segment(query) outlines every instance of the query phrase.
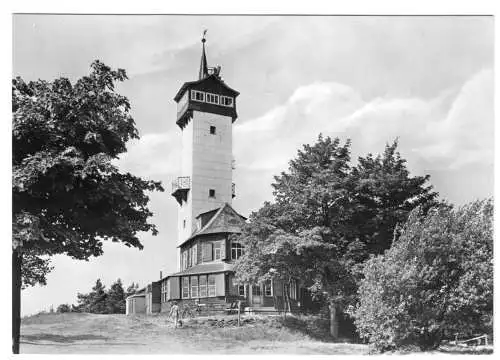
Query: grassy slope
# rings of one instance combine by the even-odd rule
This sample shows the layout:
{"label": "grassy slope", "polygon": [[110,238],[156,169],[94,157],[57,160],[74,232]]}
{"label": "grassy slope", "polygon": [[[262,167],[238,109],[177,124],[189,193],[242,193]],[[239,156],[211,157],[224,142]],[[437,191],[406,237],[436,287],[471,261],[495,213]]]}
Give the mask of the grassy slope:
{"label": "grassy slope", "polygon": [[21,331],[21,353],[205,353],[209,352],[222,353],[290,353],[313,354],[365,354],[369,350],[365,345],[342,343],[330,343],[316,340],[296,330],[258,321],[241,327],[229,327],[221,328],[188,322],[181,329],[174,329],[164,316],[145,316],[105,315],[68,313],[66,314],[42,314],[23,319]]}

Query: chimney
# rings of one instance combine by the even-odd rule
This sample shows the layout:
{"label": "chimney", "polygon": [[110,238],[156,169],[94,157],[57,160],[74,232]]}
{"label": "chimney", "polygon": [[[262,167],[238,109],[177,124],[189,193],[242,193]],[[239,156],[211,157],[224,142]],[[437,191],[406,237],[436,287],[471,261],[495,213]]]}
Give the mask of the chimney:
{"label": "chimney", "polygon": [[162,278],[162,271],[160,271],[160,281]]}

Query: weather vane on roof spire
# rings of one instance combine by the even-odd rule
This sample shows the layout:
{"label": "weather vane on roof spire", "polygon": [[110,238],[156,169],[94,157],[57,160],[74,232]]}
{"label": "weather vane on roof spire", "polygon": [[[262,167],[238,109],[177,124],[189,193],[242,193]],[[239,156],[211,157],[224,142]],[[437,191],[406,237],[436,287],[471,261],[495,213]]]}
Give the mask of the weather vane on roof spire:
{"label": "weather vane on roof spire", "polygon": [[206,41],[205,37],[207,32],[207,30],[206,28],[203,32],[202,42],[205,43]]}

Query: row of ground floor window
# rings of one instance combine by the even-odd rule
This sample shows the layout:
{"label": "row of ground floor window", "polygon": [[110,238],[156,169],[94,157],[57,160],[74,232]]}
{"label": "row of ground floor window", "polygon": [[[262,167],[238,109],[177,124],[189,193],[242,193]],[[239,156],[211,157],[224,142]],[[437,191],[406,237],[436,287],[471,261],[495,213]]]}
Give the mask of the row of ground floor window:
{"label": "row of ground floor window", "polygon": [[168,312],[173,301],[181,305],[186,304],[196,305],[197,309],[202,312],[212,313],[223,312],[232,304],[240,300],[242,306],[252,311],[291,311],[299,310],[304,304],[305,292],[296,281],[286,282],[279,280],[271,280],[258,284],[239,284],[234,281],[234,274],[230,272],[212,274],[197,274],[181,276],[174,276],[152,283],[134,295],[127,298],[127,314],[142,313]]}

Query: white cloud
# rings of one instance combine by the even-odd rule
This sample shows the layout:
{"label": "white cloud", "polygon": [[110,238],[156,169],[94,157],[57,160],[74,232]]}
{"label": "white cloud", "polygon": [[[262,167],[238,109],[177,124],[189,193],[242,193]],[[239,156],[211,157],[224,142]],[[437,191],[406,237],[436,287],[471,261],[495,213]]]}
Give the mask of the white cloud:
{"label": "white cloud", "polygon": [[121,156],[117,163],[122,170],[127,171],[139,176],[149,177],[153,175],[173,175],[177,173],[180,165],[180,137],[177,133],[166,132],[157,134],[145,134],[138,140],[133,140],[128,143],[128,151]]}
{"label": "white cloud", "polygon": [[493,70],[482,70],[464,84],[446,116],[443,120],[433,126],[427,126],[426,132],[429,137],[430,144],[421,148],[420,153],[430,159],[438,161],[447,161],[451,168],[458,168],[467,164],[474,163],[493,164],[494,137],[493,132],[494,128],[493,99]]}
{"label": "white cloud", "polygon": [[353,139],[353,155],[363,155],[369,152],[381,152],[386,142],[390,142],[396,138],[400,138],[400,152],[411,162],[423,162],[438,169],[448,168],[452,169],[472,163],[491,164],[493,160],[493,99],[492,70],[484,70],[474,76],[459,89],[447,89],[434,99],[408,98],[377,98],[365,103],[354,89],[338,83],[316,83],[297,88],[287,101],[257,118],[235,126],[235,155],[240,166],[251,171],[268,171],[274,168],[274,174],[285,168],[288,160],[294,157],[297,149],[303,144],[313,142],[319,133]]}

